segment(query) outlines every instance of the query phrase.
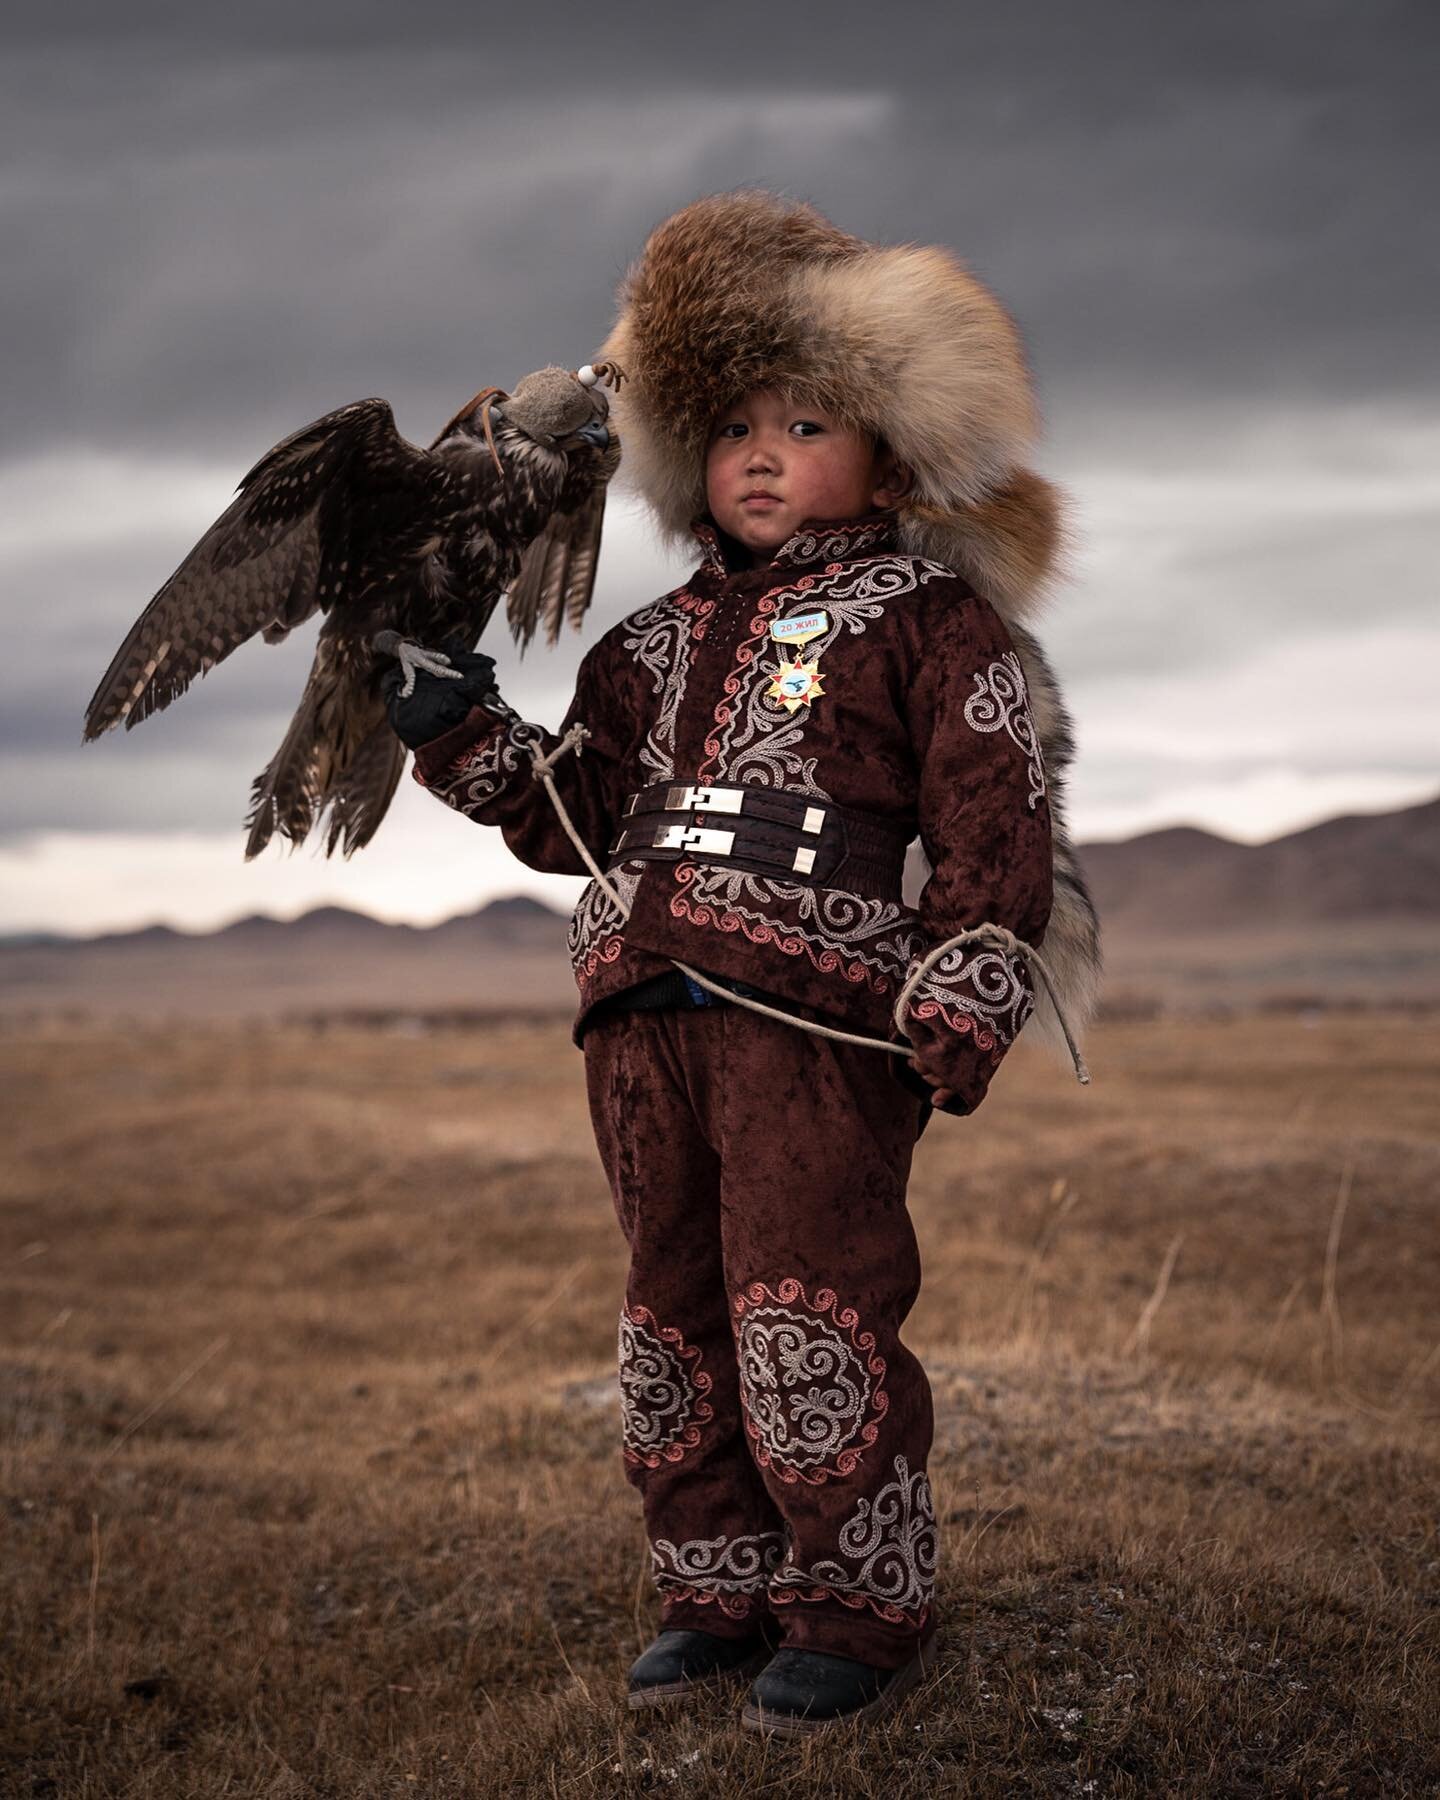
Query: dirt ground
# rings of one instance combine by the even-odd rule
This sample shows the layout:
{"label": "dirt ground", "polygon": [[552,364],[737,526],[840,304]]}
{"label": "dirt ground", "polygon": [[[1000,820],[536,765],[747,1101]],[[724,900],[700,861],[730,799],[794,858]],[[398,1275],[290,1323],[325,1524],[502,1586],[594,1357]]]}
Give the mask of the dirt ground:
{"label": "dirt ground", "polygon": [[555,1021],[436,1033],[55,1025],[12,1033],[2,1052],[9,1121],[0,1226],[0,1786],[4,1796],[758,1795],[1415,1795],[1440,1793],[1440,1026],[1432,1017],[1352,1016],[1104,1025],[1091,1040],[1092,1089],[1017,1051],[974,1120],[934,1120],[911,1187],[927,1275],[907,1336],[932,1372],[939,1424],[932,1473],[943,1529],[941,1666],[891,1723],[866,1735],[780,1745],[741,1734],[730,1704],[637,1724],[623,1708],[623,1670],[654,1629],[636,1500],[621,1476],[612,1367],[623,1250],[588,1132],[580,1059]]}

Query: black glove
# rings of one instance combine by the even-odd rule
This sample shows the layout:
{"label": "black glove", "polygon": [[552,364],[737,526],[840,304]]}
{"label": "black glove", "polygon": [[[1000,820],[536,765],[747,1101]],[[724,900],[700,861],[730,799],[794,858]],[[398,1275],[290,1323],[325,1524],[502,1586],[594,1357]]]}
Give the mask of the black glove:
{"label": "black glove", "polygon": [[465,639],[453,636],[438,647],[459,674],[459,679],[436,675],[423,668],[415,668],[413,689],[408,696],[400,694],[407,675],[398,658],[381,676],[381,690],[390,722],[398,737],[413,750],[463,723],[473,706],[495,695],[495,660],[483,653],[467,651]]}

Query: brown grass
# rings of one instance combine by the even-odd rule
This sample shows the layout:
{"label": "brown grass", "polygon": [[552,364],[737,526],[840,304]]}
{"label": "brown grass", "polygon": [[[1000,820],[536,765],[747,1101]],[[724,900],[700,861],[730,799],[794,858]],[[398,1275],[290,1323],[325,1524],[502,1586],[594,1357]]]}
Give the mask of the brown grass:
{"label": "brown grass", "polygon": [[892,1725],[852,1741],[773,1746],[742,1735],[724,1705],[637,1726],[620,1705],[624,1668],[654,1626],[636,1500],[620,1475],[611,1370],[623,1251],[588,1135],[580,1062],[560,1025],[508,1023],[488,1034],[35,1028],[4,1051],[12,1130],[0,1231],[0,1422],[4,1590],[0,1629],[0,1792],[10,1796],[890,1795],[1426,1794],[1438,1791],[1440,1263],[1437,1197],[1440,1031],[1422,1018],[1105,1026],[1092,1042],[1093,1090],[1017,1054],[975,1121],[937,1120],[923,1143],[913,1190],[927,1279],[908,1334],[932,1371],[939,1424],[932,1470],[945,1529],[942,1668]]}

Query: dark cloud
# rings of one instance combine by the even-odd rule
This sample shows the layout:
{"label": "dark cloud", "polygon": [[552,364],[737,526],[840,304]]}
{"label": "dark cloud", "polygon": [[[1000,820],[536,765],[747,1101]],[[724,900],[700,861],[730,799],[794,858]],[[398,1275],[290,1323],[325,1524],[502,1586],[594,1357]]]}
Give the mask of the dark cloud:
{"label": "dark cloud", "polygon": [[1428,348],[1438,248],[1422,212],[1438,172],[1431,82],[1440,30],[1436,9],[1386,3],[1079,7],[1055,2],[976,13],[904,6],[877,21],[872,7],[621,10],[357,6],[65,9],[56,24],[17,24],[7,65],[4,141],[16,172],[0,199],[8,252],[2,327],[27,348],[7,398],[11,454],[85,431],[118,443],[246,443],[351,396],[383,387],[422,430],[475,374],[508,376],[551,356],[585,354],[607,325],[614,281],[656,217],[698,192],[756,179],[808,194],[862,234],[948,240],[996,284],[1027,327],[1043,389],[1056,404],[1141,409],[1191,394],[1407,389],[1437,377]]}
{"label": "dark cloud", "polygon": [[[123,632],[257,455],[287,430],[345,400],[381,392],[420,441],[475,387],[591,352],[609,324],[616,282],[653,222],[698,193],[755,181],[811,198],[846,227],[876,239],[949,242],[1004,297],[1025,329],[1050,430],[1049,469],[1103,508],[1094,585],[1058,611],[1046,638],[1081,700],[1114,679],[1185,664],[1204,677],[1288,637],[1342,639],[1362,594],[1373,618],[1415,622],[1428,597],[1430,494],[1406,495],[1403,449],[1381,454],[1390,425],[1424,416],[1440,384],[1432,333],[1440,247],[1427,213],[1440,171],[1433,91],[1440,9],[1392,0],[1279,0],[1180,7],[1057,0],[962,11],[921,5],[611,9],[255,0],[235,8],[143,3],[34,9],[6,24],[0,94],[7,367],[0,486],[24,528],[44,487],[44,527],[0,531],[11,653],[0,668],[0,735],[14,772],[0,815],[0,837],[40,826],[213,827],[243,813],[249,782],[274,749],[305,676],[313,627],[278,650],[248,645],[166,715],[80,751],[79,715]],[[1364,430],[1331,445],[1338,464],[1379,454],[1392,499],[1298,511],[1274,471],[1308,471],[1350,404],[1368,408]],[[612,534],[587,638],[673,580],[673,569],[632,528]],[[516,704],[555,721],[582,645],[501,664]],[[1228,486],[1215,474],[1257,420],[1275,423],[1272,446]],[[1152,785],[1176,775],[1161,755],[1146,763]],[[1168,470],[1188,496],[1145,485]]]}

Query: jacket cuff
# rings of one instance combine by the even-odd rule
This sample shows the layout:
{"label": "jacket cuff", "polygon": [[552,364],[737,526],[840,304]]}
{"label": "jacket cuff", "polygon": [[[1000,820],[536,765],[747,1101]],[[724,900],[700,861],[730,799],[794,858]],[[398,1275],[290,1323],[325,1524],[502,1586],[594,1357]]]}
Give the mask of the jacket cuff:
{"label": "jacket cuff", "polygon": [[413,775],[419,785],[428,786],[492,734],[505,721],[481,705],[475,705],[460,724],[415,749]]}
{"label": "jacket cuff", "polygon": [[[984,1097],[993,1074],[1033,1009],[1034,997],[1022,956],[1009,956],[987,944],[973,942],[953,948],[934,964],[910,997],[905,1022],[908,1038],[925,1067],[955,1092],[958,1101],[938,1109],[962,1114],[974,1111]],[[906,981],[924,959],[917,956],[911,960]],[[920,1083],[919,1073],[906,1068],[904,1075]]]}

